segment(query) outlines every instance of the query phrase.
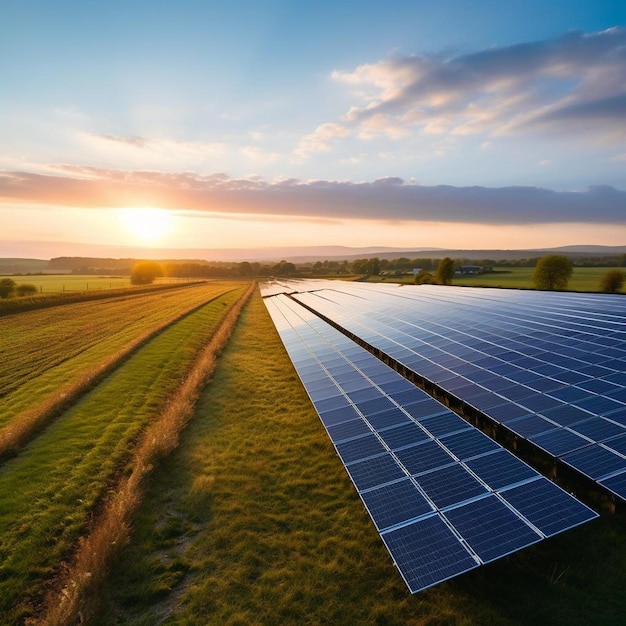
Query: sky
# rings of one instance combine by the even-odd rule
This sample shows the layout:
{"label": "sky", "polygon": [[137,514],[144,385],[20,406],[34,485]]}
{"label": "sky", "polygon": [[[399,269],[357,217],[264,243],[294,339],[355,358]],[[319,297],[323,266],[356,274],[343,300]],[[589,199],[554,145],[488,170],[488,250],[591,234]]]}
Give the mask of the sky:
{"label": "sky", "polygon": [[410,248],[515,249],[585,244],[626,245],[626,3],[621,0],[396,0],[389,2],[362,0],[107,1],[102,3],[38,0],[2,0],[0,14],[0,257],[98,256],[98,250],[117,257],[138,246],[157,257],[162,249],[208,249],[332,245]]}

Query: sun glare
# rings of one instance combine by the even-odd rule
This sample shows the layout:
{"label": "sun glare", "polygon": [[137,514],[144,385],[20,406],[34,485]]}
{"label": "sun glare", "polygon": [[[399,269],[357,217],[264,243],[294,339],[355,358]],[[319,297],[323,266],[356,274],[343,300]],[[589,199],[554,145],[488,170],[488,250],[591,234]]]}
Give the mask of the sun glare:
{"label": "sun glare", "polygon": [[136,238],[147,244],[155,243],[162,239],[170,231],[172,224],[172,216],[168,211],[156,208],[124,208],[122,214],[122,220],[127,230]]}

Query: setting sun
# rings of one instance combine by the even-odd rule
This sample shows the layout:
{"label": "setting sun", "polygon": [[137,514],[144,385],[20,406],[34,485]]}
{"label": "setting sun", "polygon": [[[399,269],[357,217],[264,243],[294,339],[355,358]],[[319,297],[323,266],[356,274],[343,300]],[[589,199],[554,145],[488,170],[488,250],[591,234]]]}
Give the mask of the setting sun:
{"label": "setting sun", "polygon": [[172,226],[172,215],[167,210],[155,208],[126,208],[122,210],[122,220],[126,229],[145,244],[155,243],[161,240],[170,230]]}

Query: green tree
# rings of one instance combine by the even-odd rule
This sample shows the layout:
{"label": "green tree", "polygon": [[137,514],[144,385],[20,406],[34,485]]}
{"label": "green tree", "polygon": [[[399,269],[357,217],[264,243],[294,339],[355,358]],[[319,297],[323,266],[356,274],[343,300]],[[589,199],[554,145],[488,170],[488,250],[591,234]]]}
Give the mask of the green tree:
{"label": "green tree", "polygon": [[16,290],[17,295],[22,297],[27,296],[35,295],[38,291],[36,285],[24,283],[17,285]]}
{"label": "green tree", "polygon": [[376,257],[372,257],[367,262],[367,273],[370,275],[379,275],[381,267],[380,266],[380,260]]}
{"label": "green tree", "polygon": [[602,278],[600,282],[600,291],[607,293],[616,293],[622,289],[626,276],[623,270],[615,269],[607,272]]}
{"label": "green tree", "polygon": [[423,269],[415,275],[414,280],[414,284],[435,284],[436,282],[433,277],[432,273]]}
{"label": "green tree", "polygon": [[449,285],[451,282],[454,275],[454,263],[451,258],[445,257],[439,261],[436,272],[436,278],[438,283],[442,285]]}
{"label": "green tree", "polygon": [[5,278],[0,280],[0,298],[7,298],[13,295],[16,285],[15,281],[9,278]]}
{"label": "green tree", "polygon": [[130,279],[132,285],[146,285],[154,283],[155,278],[163,275],[163,270],[160,264],[154,261],[138,261],[133,267]]}
{"label": "green tree", "polygon": [[565,289],[572,274],[573,270],[573,265],[571,261],[568,257],[561,255],[548,255],[538,259],[533,276],[533,282],[538,289],[548,290]]}

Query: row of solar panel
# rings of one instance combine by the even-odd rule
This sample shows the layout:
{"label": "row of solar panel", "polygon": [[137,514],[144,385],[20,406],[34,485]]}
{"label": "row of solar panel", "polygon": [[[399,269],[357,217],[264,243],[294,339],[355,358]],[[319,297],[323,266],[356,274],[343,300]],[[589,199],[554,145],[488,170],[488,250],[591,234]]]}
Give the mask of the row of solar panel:
{"label": "row of solar panel", "polygon": [[[598,316],[586,336],[593,336],[596,343],[590,344],[574,334],[561,344],[542,331],[540,339],[531,333],[525,336],[523,344],[495,332],[494,316],[512,317],[510,299],[483,298],[480,293],[495,291],[429,287],[407,288],[393,290],[385,286],[344,284],[313,293],[298,293],[294,297],[331,319],[461,400],[608,489],[618,496],[626,499],[626,306],[624,298],[612,299],[613,311],[619,311],[615,302],[621,302],[623,316],[610,315],[614,321],[612,329],[597,327],[604,313],[592,310],[587,314]],[[537,293],[532,296],[535,310],[545,301],[554,309],[551,294]],[[586,309],[605,307],[606,299],[583,298]],[[526,309],[515,302],[516,318],[524,317]],[[480,309],[480,323],[474,323],[474,308]],[[609,347],[602,338],[611,339]]]}
{"label": "row of solar panel", "polygon": [[266,298],[266,305],[298,373],[338,453],[380,534],[412,593],[596,517],[595,513],[540,475],[489,438],[326,323],[284,296]]}

